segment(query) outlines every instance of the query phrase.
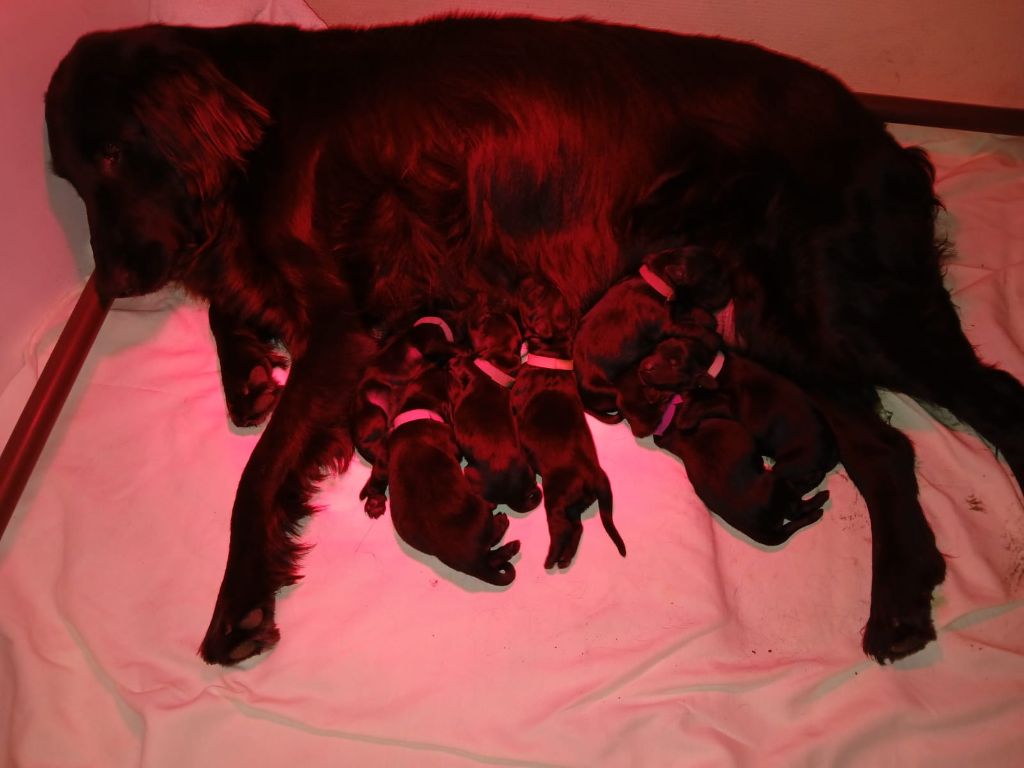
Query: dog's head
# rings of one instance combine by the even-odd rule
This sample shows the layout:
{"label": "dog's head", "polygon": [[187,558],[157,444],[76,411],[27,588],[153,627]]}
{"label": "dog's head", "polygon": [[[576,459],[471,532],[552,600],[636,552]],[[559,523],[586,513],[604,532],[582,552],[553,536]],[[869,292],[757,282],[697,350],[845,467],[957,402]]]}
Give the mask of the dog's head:
{"label": "dog's head", "polygon": [[265,110],[219,72],[207,56],[182,42],[180,30],[164,27],[143,28],[90,34],[80,39],[57,67],[45,95],[46,117],[54,172],[68,180],[85,202],[100,293],[110,298],[151,292],[187,274],[197,250],[212,234],[209,212],[216,208],[231,177],[244,169],[247,155],[258,145],[268,118]]}

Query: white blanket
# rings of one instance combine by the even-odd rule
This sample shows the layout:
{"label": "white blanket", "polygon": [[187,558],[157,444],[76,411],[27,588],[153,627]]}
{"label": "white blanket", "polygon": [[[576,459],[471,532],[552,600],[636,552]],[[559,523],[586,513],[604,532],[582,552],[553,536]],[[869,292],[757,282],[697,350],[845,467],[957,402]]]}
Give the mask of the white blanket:
{"label": "white blanket", "polygon": [[[346,475],[326,481],[303,539],[314,546],[302,565],[306,578],[278,601],[279,647],[235,669],[205,666],[196,654],[223,572],[232,494],[258,433],[229,427],[204,309],[169,294],[114,305],[0,547],[0,763],[19,766],[427,766],[1020,765],[1024,739],[1024,510],[1014,479],[975,436],[943,427],[911,400],[887,394],[884,402],[917,447],[922,501],[950,570],[933,609],[940,638],[916,656],[884,668],[863,657],[859,639],[868,609],[870,532],[863,502],[842,470],[829,477],[832,499],[823,519],[774,552],[758,548],[728,532],[694,497],[681,463],[619,426],[591,424],[613,487],[616,521],[629,549],[621,559],[591,511],[576,563],[565,573],[544,572],[547,531],[542,510],[514,518],[508,537],[524,542],[513,585],[493,590],[411,551],[397,540],[388,517],[367,519],[356,497],[369,469],[358,460]],[[968,333],[983,356],[1024,379],[1024,140],[907,128],[900,136],[932,150],[957,254],[947,273]],[[30,363],[0,398],[0,435],[14,422],[38,369]],[[40,333],[39,358],[44,359],[57,331]]]}

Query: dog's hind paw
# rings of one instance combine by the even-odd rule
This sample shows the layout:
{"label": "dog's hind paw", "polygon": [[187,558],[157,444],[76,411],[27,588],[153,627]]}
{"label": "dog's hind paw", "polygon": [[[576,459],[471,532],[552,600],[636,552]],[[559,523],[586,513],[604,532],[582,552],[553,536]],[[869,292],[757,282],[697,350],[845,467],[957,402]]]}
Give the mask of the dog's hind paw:
{"label": "dog's hind paw", "polygon": [[915,578],[903,573],[892,579],[882,581],[873,588],[871,613],[865,628],[862,646],[865,653],[881,664],[892,662],[916,653],[937,637],[932,618],[932,594],[935,587],[943,582],[945,574],[945,565],[937,551],[930,562],[919,565],[919,571]]}
{"label": "dog's hind paw", "polygon": [[903,618],[891,616],[883,617],[871,617],[866,627],[862,644],[865,653],[881,664],[895,661],[913,654],[922,649],[937,636],[931,618],[930,604],[927,610],[920,608],[911,615]]}
{"label": "dog's hind paw", "polygon": [[233,665],[270,649],[279,642],[280,634],[274,622],[274,600],[270,599],[262,605],[251,609],[242,614],[235,620],[231,620],[218,604],[214,615],[198,653],[207,663],[228,666]]}

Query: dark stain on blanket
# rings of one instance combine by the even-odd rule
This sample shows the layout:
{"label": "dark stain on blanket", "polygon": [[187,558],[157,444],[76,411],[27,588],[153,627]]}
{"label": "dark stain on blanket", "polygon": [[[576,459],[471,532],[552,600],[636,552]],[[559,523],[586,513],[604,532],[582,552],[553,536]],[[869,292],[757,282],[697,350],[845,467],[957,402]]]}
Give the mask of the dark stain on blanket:
{"label": "dark stain on blanket", "polygon": [[1024,539],[1019,535],[1019,531],[1004,531],[1002,535],[1004,550],[1010,555],[1010,566],[1004,579],[1004,584],[1011,593],[1017,592],[1024,583]]}

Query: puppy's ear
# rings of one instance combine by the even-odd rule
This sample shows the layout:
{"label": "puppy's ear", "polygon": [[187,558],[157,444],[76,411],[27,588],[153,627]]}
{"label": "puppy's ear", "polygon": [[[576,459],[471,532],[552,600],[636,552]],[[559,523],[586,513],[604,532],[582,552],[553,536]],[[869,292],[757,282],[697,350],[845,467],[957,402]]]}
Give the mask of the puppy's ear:
{"label": "puppy's ear", "polygon": [[134,104],[135,115],[151,135],[158,148],[185,176],[191,192],[205,200],[220,191],[230,172],[244,168],[246,155],[260,143],[269,118],[267,111],[227,78],[203,55],[192,52],[173,57],[140,88]]}

